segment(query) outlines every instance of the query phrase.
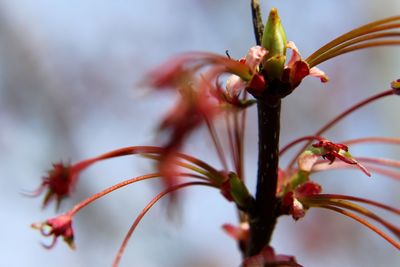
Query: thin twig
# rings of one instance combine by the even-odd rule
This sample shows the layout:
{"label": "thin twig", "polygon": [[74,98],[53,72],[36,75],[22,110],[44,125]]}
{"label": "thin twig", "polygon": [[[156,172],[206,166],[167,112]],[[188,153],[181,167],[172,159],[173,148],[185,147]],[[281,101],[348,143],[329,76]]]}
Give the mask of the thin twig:
{"label": "thin twig", "polygon": [[252,16],[253,26],[256,42],[257,45],[261,45],[262,36],[264,31],[264,26],[262,21],[262,17],[259,0],[252,0],[251,3]]}

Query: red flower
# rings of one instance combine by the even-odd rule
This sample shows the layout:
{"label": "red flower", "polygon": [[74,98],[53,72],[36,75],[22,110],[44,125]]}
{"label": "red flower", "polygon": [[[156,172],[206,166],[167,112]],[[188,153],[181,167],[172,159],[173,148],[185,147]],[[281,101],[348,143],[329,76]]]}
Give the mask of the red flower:
{"label": "red flower", "polygon": [[255,96],[260,95],[262,91],[265,87],[265,81],[263,75],[258,73],[261,62],[268,53],[268,51],[264,48],[259,46],[255,46],[250,48],[246,57],[239,60],[242,64],[248,67],[249,72],[251,75],[251,79],[247,80],[234,74],[229,77],[226,83],[227,93],[231,99],[237,99],[240,93],[245,89],[250,93]]}
{"label": "red flower", "polygon": [[311,76],[319,78],[323,83],[328,82],[328,78],[326,74],[318,68],[314,67],[310,68],[308,62],[302,59],[298,50],[294,42],[290,41],[286,44],[288,48],[292,49],[292,54],[291,58],[288,63],[285,67],[283,75],[283,81],[290,83],[292,89],[296,88],[306,76]]}
{"label": "red flower", "polygon": [[287,193],[285,195],[282,199],[281,210],[282,214],[292,214],[293,219],[297,220],[305,216],[306,210],[307,212],[308,207],[301,202],[301,198],[304,197],[316,195],[322,193],[322,187],[318,184],[309,180],[308,182],[298,186],[295,190]]}
{"label": "red flower", "polygon": [[321,156],[325,159],[329,160],[331,162],[328,164],[332,164],[335,160],[337,158],[344,162],[348,164],[354,165],[357,167],[368,176],[371,176],[371,173],[362,165],[355,159],[352,157],[347,146],[343,144],[336,144],[330,141],[325,139],[321,139],[318,143],[311,145],[315,148],[321,148],[322,150],[317,153],[315,153],[315,155],[319,154]]}
{"label": "red flower", "polygon": [[78,178],[78,172],[71,166],[60,162],[53,164],[53,169],[48,171],[48,175],[44,177],[41,184],[39,188],[34,194],[36,196],[40,195],[46,188],[47,190],[43,203],[43,207],[45,207],[55,198],[57,208],[59,207],[61,202],[64,198],[69,197],[71,193],[74,189]]}
{"label": "red flower", "polygon": [[39,230],[43,236],[53,236],[53,239],[50,245],[42,245],[50,250],[56,244],[57,238],[61,236],[71,249],[75,248],[74,242],[73,244],[74,236],[72,226],[72,217],[68,214],[64,214],[57,217],[47,220],[43,223],[35,223],[31,225],[34,228]]}
{"label": "red flower", "polygon": [[314,147],[319,148],[323,148],[324,150],[323,154],[321,155],[324,159],[328,159],[331,165],[335,160],[337,158],[338,158],[347,163],[351,164],[355,164],[357,163],[355,160],[345,156],[341,153],[341,149],[345,154],[349,150],[347,146],[343,144],[336,144],[325,139],[322,140],[321,139],[318,143],[311,145]]}

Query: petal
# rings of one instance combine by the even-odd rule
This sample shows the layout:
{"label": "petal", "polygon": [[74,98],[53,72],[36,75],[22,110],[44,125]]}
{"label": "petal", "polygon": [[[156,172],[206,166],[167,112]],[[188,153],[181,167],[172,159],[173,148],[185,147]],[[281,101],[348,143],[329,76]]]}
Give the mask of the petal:
{"label": "petal", "polygon": [[308,64],[304,61],[300,61],[302,60],[294,62],[290,69],[290,75],[289,80],[292,86],[297,87],[304,77],[308,76],[310,74],[310,70]]}
{"label": "petal", "polygon": [[310,172],[315,164],[316,164],[319,158],[319,155],[316,154],[309,151],[304,151],[298,158],[298,163],[299,169],[303,171]]}
{"label": "petal", "polygon": [[239,94],[246,86],[246,84],[239,76],[235,75],[231,75],[227,80],[226,85],[226,89],[229,96],[229,97],[233,98],[239,95]]}
{"label": "petal", "polygon": [[263,91],[264,91],[266,87],[266,83],[265,79],[263,75],[258,73],[256,74],[255,74],[249,83],[246,89],[249,93],[256,97],[261,95]]}
{"label": "petal", "polygon": [[320,78],[321,82],[325,83],[329,81],[329,79],[327,75],[321,70],[316,67],[314,67],[309,70],[309,75],[315,77]]}
{"label": "petal", "polygon": [[300,185],[297,189],[296,187],[295,193],[296,197],[305,196],[309,196],[319,194],[322,192],[322,187],[318,184],[314,182],[310,181]]}
{"label": "petal", "polygon": [[268,51],[264,48],[260,46],[255,46],[250,48],[247,55],[246,56],[246,61],[245,59],[246,64],[250,69],[252,73],[255,73],[256,72],[258,67],[262,61],[264,57],[264,56],[268,54]]}
{"label": "petal", "polygon": [[294,42],[290,41],[287,44],[287,48],[291,49],[292,51],[292,55],[287,65],[287,67],[291,68],[297,61],[302,61],[300,54],[297,47],[296,46]]}
{"label": "petal", "polygon": [[222,227],[225,232],[236,241],[245,241],[248,239],[249,233],[249,224],[247,223],[241,223],[240,226],[235,226],[231,224],[224,224]]}

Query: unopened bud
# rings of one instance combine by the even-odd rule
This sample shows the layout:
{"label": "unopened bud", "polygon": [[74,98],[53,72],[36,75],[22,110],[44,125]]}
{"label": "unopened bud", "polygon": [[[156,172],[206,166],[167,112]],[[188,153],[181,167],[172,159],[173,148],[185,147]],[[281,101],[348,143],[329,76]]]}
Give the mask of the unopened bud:
{"label": "unopened bud", "polygon": [[270,80],[276,79],[280,79],[282,75],[283,70],[286,59],[286,47],[287,43],[286,39],[286,35],[277,11],[274,7],[270,12],[264,31],[262,39],[262,45],[268,52],[267,56],[264,58],[263,67],[267,77]]}

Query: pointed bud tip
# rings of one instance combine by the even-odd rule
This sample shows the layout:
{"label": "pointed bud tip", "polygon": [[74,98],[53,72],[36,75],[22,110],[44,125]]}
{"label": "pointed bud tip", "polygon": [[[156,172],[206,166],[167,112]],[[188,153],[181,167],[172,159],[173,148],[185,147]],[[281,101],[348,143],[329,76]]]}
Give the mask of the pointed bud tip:
{"label": "pointed bud tip", "polygon": [[279,18],[278,12],[277,8],[271,8],[269,15],[269,19],[274,20],[280,19]]}

